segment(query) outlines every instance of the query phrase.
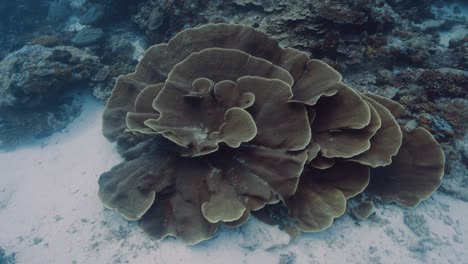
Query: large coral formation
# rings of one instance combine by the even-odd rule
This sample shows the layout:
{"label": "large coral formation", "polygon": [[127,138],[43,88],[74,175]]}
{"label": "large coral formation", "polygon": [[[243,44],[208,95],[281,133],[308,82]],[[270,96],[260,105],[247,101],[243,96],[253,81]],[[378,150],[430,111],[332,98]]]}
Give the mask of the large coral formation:
{"label": "large coral formation", "polygon": [[404,114],[404,108],[397,103],[379,96],[361,94],[342,83],[340,74],[323,62],[310,58],[307,54],[294,49],[280,47],[277,42],[266,34],[246,26],[223,24],[210,24],[202,27],[182,31],[167,43],[150,47],[134,73],[119,78],[104,113],[103,134],[111,141],[126,142],[121,149],[128,159],[100,176],[99,196],[106,207],[115,209],[129,220],[141,219],[141,225],[145,231],[156,238],[176,236],[191,244],[211,238],[219,225],[238,226],[247,221],[253,211],[258,211],[270,204],[283,204],[289,211],[290,222],[302,231],[320,231],[331,225],[334,219],[345,212],[347,199],[368,189],[388,201],[394,201],[404,206],[414,206],[427,197],[439,186],[443,174],[444,154],[432,135],[421,127],[407,133],[395,119]]}

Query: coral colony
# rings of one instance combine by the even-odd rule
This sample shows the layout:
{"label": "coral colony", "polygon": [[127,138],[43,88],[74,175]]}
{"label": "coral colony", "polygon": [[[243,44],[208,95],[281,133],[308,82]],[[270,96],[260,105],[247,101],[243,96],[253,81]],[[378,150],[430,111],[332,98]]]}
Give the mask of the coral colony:
{"label": "coral colony", "polygon": [[[433,193],[441,182],[445,158],[440,146],[429,132],[420,127],[407,132],[398,118],[405,115],[405,109],[397,102],[372,94],[362,94],[345,85],[339,73],[322,61],[310,58],[307,54],[296,49],[279,47],[277,40],[246,25],[210,24],[180,32],[166,44],[155,45],[149,48],[134,73],[119,77],[103,116],[103,133],[108,140],[118,142],[120,152],[126,160],[100,176],[99,196],[106,207],[114,209],[128,220],[140,220],[141,227],[150,235],[156,238],[175,236],[192,245],[212,237],[220,224],[232,227],[241,226],[253,214],[262,215],[262,211],[275,205],[287,209],[286,217],[292,229],[308,232],[321,231],[330,226],[335,218],[345,213],[347,199],[363,192],[381,197],[385,202],[395,202],[405,207],[413,207]],[[370,212],[372,204],[361,204],[359,209],[364,219]]]}

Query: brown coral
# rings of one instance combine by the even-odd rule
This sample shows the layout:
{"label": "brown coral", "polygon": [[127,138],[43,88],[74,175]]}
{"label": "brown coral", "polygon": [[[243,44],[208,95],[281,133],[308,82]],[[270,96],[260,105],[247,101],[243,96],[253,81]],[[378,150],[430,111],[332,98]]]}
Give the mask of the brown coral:
{"label": "brown coral", "polygon": [[[141,219],[141,228],[154,237],[177,236],[191,245],[212,237],[221,223],[232,227],[241,225],[249,219],[252,211],[257,211],[269,204],[281,203],[288,208],[291,221],[302,231],[320,231],[331,225],[334,219],[344,213],[347,199],[364,191],[370,182],[373,191],[389,201],[396,201],[405,206],[413,206],[433,192],[440,182],[444,160],[438,143],[423,129],[403,133],[395,120],[403,111],[396,102],[373,95],[360,94],[342,83],[340,74],[323,62],[309,58],[307,54],[290,48],[281,48],[275,40],[252,28],[239,25],[213,24],[183,31],[167,43],[153,46],[147,52],[134,73],[119,78],[107,105],[103,118],[103,134],[111,141],[134,136],[133,140],[144,141],[128,151],[127,160],[101,175],[99,195],[106,207],[115,209],[129,220]],[[371,172],[369,167],[380,167]]]}

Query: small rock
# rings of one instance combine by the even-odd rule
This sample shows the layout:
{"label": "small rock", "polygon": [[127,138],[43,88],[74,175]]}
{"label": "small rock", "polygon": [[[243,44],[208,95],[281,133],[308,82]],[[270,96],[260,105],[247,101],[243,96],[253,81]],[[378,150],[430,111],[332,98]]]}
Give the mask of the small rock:
{"label": "small rock", "polygon": [[160,8],[155,8],[151,13],[148,19],[148,29],[151,30],[155,30],[159,28],[162,25],[163,21],[163,15],[159,9]]}
{"label": "small rock", "polygon": [[453,138],[455,132],[452,125],[446,120],[440,116],[436,115],[432,115],[428,113],[424,113],[419,116],[418,123],[422,126],[428,129],[435,136],[438,141],[444,142],[449,140]]}
{"label": "small rock", "polygon": [[104,16],[104,8],[103,6],[99,4],[94,4],[96,5],[91,6],[81,17],[79,21],[81,23],[79,24],[88,25],[94,25],[100,22]]}
{"label": "small rock", "polygon": [[109,75],[110,71],[110,67],[106,65],[107,66],[105,66],[97,72],[95,76],[94,76],[92,80],[95,81],[104,81]]}
{"label": "small rock", "polygon": [[74,56],[72,56],[68,62],[71,64],[75,65],[76,64],[80,63],[81,61],[80,57]]}
{"label": "small rock", "polygon": [[66,0],[57,0],[59,1],[52,2],[50,3],[47,16],[47,21],[52,24],[53,24],[64,21],[69,15],[71,11],[71,9],[68,1]]}
{"label": "small rock", "polygon": [[376,82],[376,84],[390,84],[394,78],[394,76],[392,72],[388,70],[384,69],[377,71]]}
{"label": "small rock", "polygon": [[367,219],[370,215],[374,213],[374,205],[372,201],[361,201],[357,206],[352,209],[353,215],[359,219],[363,220]]}
{"label": "small rock", "polygon": [[421,236],[428,236],[430,231],[429,232],[429,227],[427,226],[427,222],[423,215],[418,214],[411,212],[405,212],[404,215],[404,221],[405,225],[409,227],[416,235]]}
{"label": "small rock", "polygon": [[43,238],[37,237],[36,236],[33,240],[33,244],[36,245],[40,244],[43,240]]}
{"label": "small rock", "polygon": [[293,252],[289,252],[285,254],[280,254],[280,257],[279,264],[294,264],[296,261],[296,254],[293,253]]}
{"label": "small rock", "polygon": [[60,41],[60,40],[57,36],[49,35],[44,35],[34,38],[31,42],[32,44],[46,46],[44,47],[49,47],[56,46]]}
{"label": "small rock", "polygon": [[78,32],[78,34],[70,41],[74,44],[78,46],[85,46],[98,43],[103,39],[105,35],[103,30],[99,28],[87,28],[89,29],[84,29]]}

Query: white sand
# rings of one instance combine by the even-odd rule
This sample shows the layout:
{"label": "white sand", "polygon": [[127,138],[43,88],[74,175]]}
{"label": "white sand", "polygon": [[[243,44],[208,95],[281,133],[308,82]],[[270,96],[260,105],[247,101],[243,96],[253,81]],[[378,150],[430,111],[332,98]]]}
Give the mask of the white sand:
{"label": "white sand", "polygon": [[[440,8],[433,6],[432,11],[436,16],[439,21],[447,20],[448,21],[455,20],[453,21],[458,21],[463,18],[465,21],[468,20],[468,2],[464,1],[458,1],[453,3],[444,5]],[[449,41],[453,38],[462,38],[468,35],[468,24],[466,23],[462,24],[456,25],[449,30],[439,31],[440,39],[440,44],[444,47],[449,47]],[[455,13],[454,10],[455,7],[457,7],[460,9],[460,13]]]}
{"label": "white sand", "polygon": [[141,61],[145,52],[146,47],[147,48],[145,43],[143,39],[137,39],[131,43],[134,48],[133,56],[132,57],[136,60]]}
{"label": "white sand", "polygon": [[136,224],[127,222],[114,212],[103,208],[96,194],[98,187],[97,182],[99,175],[121,161],[113,144],[107,142],[100,134],[102,106],[90,97],[86,101],[82,114],[64,132],[58,133],[33,145],[0,155],[0,246],[9,254],[15,252],[17,263],[204,263],[279,263],[283,264],[304,263],[468,263],[468,204],[443,194],[438,193],[415,209],[407,212],[427,221],[415,224],[412,231],[403,221],[403,210],[393,205],[380,206],[373,220],[358,222],[348,215],[343,216],[327,231],[314,234],[304,234],[287,246],[288,236],[277,229],[253,220],[241,228],[233,229],[222,228],[216,238],[193,247],[189,247],[174,239],[155,241],[143,234]]}

